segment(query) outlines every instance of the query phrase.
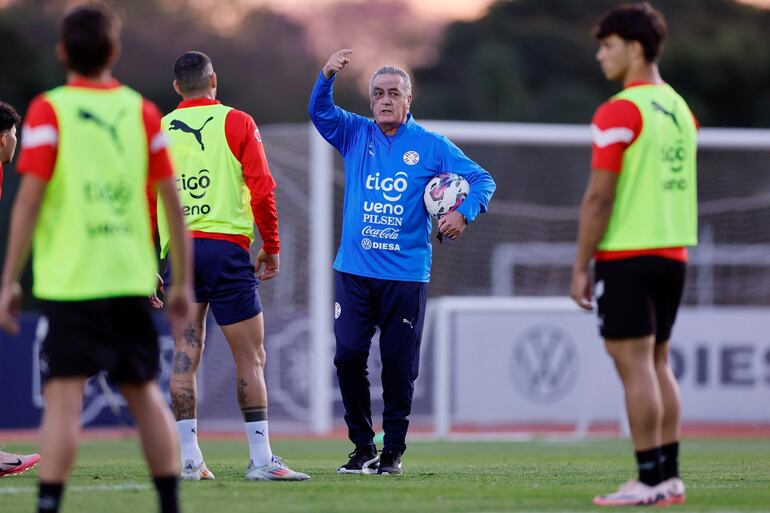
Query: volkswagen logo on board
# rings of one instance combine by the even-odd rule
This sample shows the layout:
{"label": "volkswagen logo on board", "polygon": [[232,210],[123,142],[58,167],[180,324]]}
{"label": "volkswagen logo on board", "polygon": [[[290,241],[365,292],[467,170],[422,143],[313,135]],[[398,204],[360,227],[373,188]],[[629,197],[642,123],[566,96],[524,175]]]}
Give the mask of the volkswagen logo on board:
{"label": "volkswagen logo on board", "polygon": [[523,333],[514,343],[510,361],[511,378],[516,386],[527,399],[535,403],[546,404],[555,402],[564,397],[572,388],[577,378],[579,369],[579,360],[575,344],[564,330],[554,325],[541,324],[532,327]]}

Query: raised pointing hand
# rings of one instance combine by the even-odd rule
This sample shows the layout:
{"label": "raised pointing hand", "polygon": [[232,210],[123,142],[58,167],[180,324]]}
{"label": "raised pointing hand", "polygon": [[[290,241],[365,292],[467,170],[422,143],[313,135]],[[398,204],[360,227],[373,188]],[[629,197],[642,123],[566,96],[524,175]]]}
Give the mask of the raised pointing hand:
{"label": "raised pointing hand", "polygon": [[353,53],[353,49],[341,49],[331,55],[328,60],[323,69],[324,78],[328,79],[331,78],[334,74],[342,70],[350,61],[349,56]]}

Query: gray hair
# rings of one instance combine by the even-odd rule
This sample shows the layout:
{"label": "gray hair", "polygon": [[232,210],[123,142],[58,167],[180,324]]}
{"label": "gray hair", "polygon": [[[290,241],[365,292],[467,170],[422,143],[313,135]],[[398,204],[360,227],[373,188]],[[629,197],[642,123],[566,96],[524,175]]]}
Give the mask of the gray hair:
{"label": "gray hair", "polygon": [[213,66],[209,57],[205,53],[194,51],[189,51],[178,58],[174,66],[174,75],[179,87],[183,92],[188,93],[203,91],[209,88],[209,79],[213,73]]}
{"label": "gray hair", "polygon": [[412,85],[410,75],[404,70],[395,66],[382,66],[374,72],[370,80],[369,87],[369,94],[371,95],[374,80],[378,75],[391,74],[399,75],[402,79],[403,88],[406,95],[411,97],[412,93]]}

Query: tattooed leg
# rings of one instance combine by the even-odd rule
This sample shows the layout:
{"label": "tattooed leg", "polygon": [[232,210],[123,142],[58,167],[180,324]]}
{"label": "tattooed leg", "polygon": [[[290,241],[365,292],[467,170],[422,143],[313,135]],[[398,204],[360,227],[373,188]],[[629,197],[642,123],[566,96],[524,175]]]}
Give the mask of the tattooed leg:
{"label": "tattooed leg", "polygon": [[263,342],[264,334],[263,319],[261,313],[253,318],[230,325],[222,326],[223,331],[229,343],[236,367],[236,388],[239,405],[244,415],[251,419],[255,416],[266,418],[267,396],[264,374],[264,369],[266,358]]}
{"label": "tattooed leg", "polygon": [[171,390],[171,407],[176,421],[185,420],[197,418],[196,387],[195,383],[183,383],[177,380]]}
{"label": "tattooed leg", "polygon": [[197,418],[197,393],[196,372],[198,368],[204,347],[205,331],[205,320],[207,309],[207,304],[196,304],[193,322],[184,332],[182,337],[175,339],[172,372],[170,383],[170,390],[172,410],[177,421]]}

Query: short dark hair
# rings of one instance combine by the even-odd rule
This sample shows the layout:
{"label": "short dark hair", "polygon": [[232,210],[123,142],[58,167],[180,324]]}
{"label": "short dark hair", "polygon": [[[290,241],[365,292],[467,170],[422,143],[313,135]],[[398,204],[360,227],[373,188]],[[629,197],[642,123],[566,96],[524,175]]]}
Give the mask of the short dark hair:
{"label": "short dark hair", "polygon": [[186,93],[196,92],[206,90],[209,85],[209,78],[213,72],[213,66],[211,60],[206,54],[196,51],[188,51],[178,58],[174,66],[174,76],[180,89]]}
{"label": "short dark hair", "polygon": [[0,101],[0,133],[10,129],[15,126],[18,126],[21,122],[20,116],[12,106],[4,102]]}
{"label": "short dark hair", "polygon": [[663,14],[656,10],[647,2],[623,5],[614,8],[603,15],[594,30],[594,36],[599,40],[614,34],[627,41],[638,41],[644,49],[645,60],[650,63],[656,61],[667,36],[667,27]]}
{"label": "short dark hair", "polygon": [[120,23],[116,16],[104,5],[96,3],[91,3],[76,7],[66,14],[61,25],[61,40],[67,55],[68,65],[71,70],[86,76],[91,76],[100,72],[106,67],[113,52],[119,44]]}

